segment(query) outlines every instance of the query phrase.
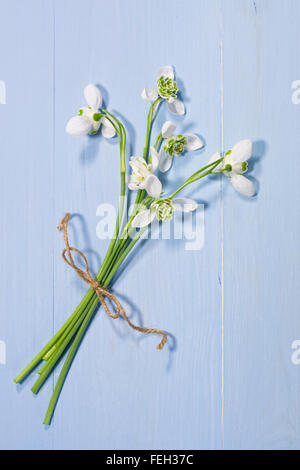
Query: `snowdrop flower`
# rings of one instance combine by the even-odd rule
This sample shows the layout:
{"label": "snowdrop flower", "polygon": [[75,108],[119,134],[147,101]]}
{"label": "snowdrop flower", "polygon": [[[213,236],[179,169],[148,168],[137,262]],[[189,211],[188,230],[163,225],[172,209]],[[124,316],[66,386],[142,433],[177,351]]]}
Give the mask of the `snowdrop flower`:
{"label": "snowdrop flower", "polygon": [[162,185],[158,177],[152,173],[157,169],[158,163],[158,159],[157,154],[154,148],[155,147],[151,147],[151,162],[149,165],[144,158],[137,156],[138,157],[131,156],[129,164],[132,169],[132,173],[128,179],[128,187],[132,190],[145,189],[150,197],[158,198],[162,190]]}
{"label": "snowdrop flower", "polygon": [[89,134],[91,135],[96,134],[101,126],[101,132],[104,137],[109,138],[113,137],[116,133],[115,128],[107,118],[101,116],[99,110],[102,105],[102,95],[99,89],[94,84],[88,84],[84,90],[84,94],[88,107],[81,108],[77,116],[71,118],[66,125],[66,132],[73,136],[83,136]]}
{"label": "snowdrop flower", "polygon": [[[252,141],[245,139],[235,144],[231,150],[226,153],[223,161],[216,167],[214,171],[222,171],[229,179],[233,187],[242,194],[250,197],[255,194],[255,189],[253,183],[242,174],[247,171],[248,165],[247,161],[250,157],[252,152]],[[212,163],[220,158],[220,153],[215,153],[211,158],[209,162]]]}
{"label": "snowdrop flower", "polygon": [[174,80],[174,72],[172,66],[165,66],[160,68],[158,72],[157,85],[156,89],[148,87],[144,88],[141,95],[143,99],[147,101],[153,102],[159,97],[167,101],[168,108],[172,113],[180,115],[184,114],[185,108],[183,102],[177,97],[178,89],[177,84]]}
{"label": "snowdrop flower", "polygon": [[174,155],[178,156],[182,155],[185,151],[189,151],[196,150],[200,148],[204,145],[201,139],[196,135],[191,133],[187,133],[183,135],[173,135],[177,125],[170,121],[166,121],[162,127],[161,133],[163,138],[166,139],[164,144],[161,149],[159,156],[159,168],[162,173],[168,171],[172,164],[173,158]]}
{"label": "snowdrop flower", "polygon": [[191,199],[185,198],[176,198],[172,200],[167,198],[162,199],[157,199],[151,203],[149,210],[148,208],[138,213],[135,217],[132,222],[132,227],[139,228],[145,227],[151,223],[155,218],[159,221],[164,221],[169,220],[172,218],[174,211],[188,212],[192,212],[197,208],[198,204]]}

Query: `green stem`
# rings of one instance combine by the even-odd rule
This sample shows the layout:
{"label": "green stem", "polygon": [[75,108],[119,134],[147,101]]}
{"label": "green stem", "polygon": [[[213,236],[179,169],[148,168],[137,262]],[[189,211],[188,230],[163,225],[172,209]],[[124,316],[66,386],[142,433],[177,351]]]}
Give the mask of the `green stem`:
{"label": "green stem", "polygon": [[[94,295],[94,291],[93,290],[93,294],[89,302],[86,306],[84,310],[80,312],[77,316],[73,318],[71,322],[69,322],[68,326],[63,334],[57,341],[53,347],[51,349],[43,358],[43,360],[48,361],[55,354],[57,349],[63,342],[65,338],[73,328],[73,327],[77,322],[86,312],[86,311],[92,302],[93,300]],[[44,365],[40,371],[37,373],[42,373],[42,369],[46,366]]]}
{"label": "green stem", "polygon": [[131,250],[137,242],[148,227],[149,226],[146,226],[139,230],[137,234],[133,239],[114,264],[109,274],[105,279],[103,283],[104,288],[108,287],[116,272]]}
{"label": "green stem", "polygon": [[18,376],[14,379],[15,383],[18,383],[24,380],[24,379],[32,370],[34,368],[41,362],[44,357],[51,349],[56,343],[63,334],[73,320],[76,321],[78,317],[79,317],[93,295],[94,291],[91,289],[89,289],[84,297],[72,314],[64,324],[53,337],[46,345],[33,359],[21,372]]}
{"label": "green stem", "polygon": [[[123,216],[125,197],[125,171],[126,167],[125,160],[126,134],[124,127],[112,114],[105,110],[107,114],[101,114],[101,116],[105,116],[112,124],[116,130],[120,140],[120,172],[121,178],[120,201],[119,209],[115,227],[114,234],[109,246],[105,257],[97,275],[97,279],[100,279],[107,266],[107,262],[112,252],[119,233],[121,222]],[[68,331],[68,327],[76,322],[94,295],[94,291],[89,289],[80,303],[60,329],[46,345],[22,371],[14,380],[17,383],[21,382],[32,370],[37,365],[41,362],[42,359],[51,357],[55,345],[60,338],[63,340]]]}
{"label": "green stem", "polygon": [[68,333],[64,338],[60,345],[57,345],[55,352],[52,356],[44,365],[40,371],[39,377],[31,389],[35,395],[39,390],[52,371],[57,362],[63,354],[68,345],[78,330],[84,319],[86,315],[89,311],[88,307],[85,312],[81,315],[77,321]]}
{"label": "green stem", "polygon": [[[158,106],[161,101],[161,98],[157,98],[157,100],[152,103],[151,103],[147,119],[146,139],[145,142],[143,154],[143,157],[148,163],[149,146],[153,121],[153,112],[155,107]],[[140,203],[144,196],[145,191],[143,190],[139,190],[137,194],[136,203],[136,205]]]}
{"label": "green stem", "polygon": [[[99,280],[104,272],[105,272],[111,255],[113,251],[115,244],[119,234],[121,223],[123,217],[125,200],[126,184],[126,165],[125,160],[126,138],[126,133],[123,125],[116,119],[119,127],[120,149],[120,177],[121,183],[120,191],[119,206],[116,223],[113,236],[110,243],[105,257],[103,262],[97,275],[97,280]],[[106,112],[111,116],[112,116],[107,110]]]}
{"label": "green stem", "polygon": [[154,147],[157,151],[163,139],[161,132],[157,137],[156,141],[155,142]]}
{"label": "green stem", "polygon": [[60,393],[64,382],[74,357],[76,353],[82,339],[90,322],[95,310],[98,303],[98,298],[96,297],[90,309],[80,327],[73,342],[57,381],[47,410],[43,423],[44,424],[49,425]]}
{"label": "green stem", "polygon": [[[204,167],[203,168],[192,175],[170,196],[169,195],[168,199],[173,199],[183,188],[196,181],[212,173],[213,171],[219,164],[223,159],[224,158],[220,158],[220,159]],[[202,173],[206,168],[210,168],[209,170],[203,173]]]}
{"label": "green stem", "polygon": [[[108,275],[107,270],[108,266],[113,267],[115,261],[119,256],[125,247],[129,239],[130,231],[128,230],[135,216],[138,205],[142,203],[142,199],[144,195],[144,191],[138,191],[133,211],[131,216],[120,237],[118,241],[114,247],[114,250],[110,253],[110,257],[108,258],[103,271],[105,270]],[[155,102],[151,104],[148,114],[147,121],[147,127],[145,143],[144,148],[143,157],[146,161],[148,159],[148,155],[151,132],[153,120],[153,114],[154,106],[162,100],[159,97]],[[154,147],[157,150],[160,144],[163,139],[161,133],[157,137]],[[150,162],[150,156],[149,159]]]}
{"label": "green stem", "polygon": [[[62,388],[64,382],[81,341],[88,327],[90,322],[98,303],[98,297],[96,297],[92,304],[81,325],[76,335],[71,347],[56,384],[49,404],[43,424],[49,425],[51,421],[58,398]],[[116,272],[126,257],[142,235],[147,228],[147,226],[140,230],[128,246],[114,267],[109,276],[107,280],[102,284],[105,289],[108,286]],[[39,385],[42,380],[38,380],[35,385]]]}
{"label": "green stem", "polygon": [[[31,371],[33,367],[45,357],[47,361],[40,371],[40,377],[32,388],[35,394],[42,385],[67,347],[70,341],[74,338],[73,342],[58,379],[45,417],[44,424],[50,424],[51,419],[63,384],[72,362],[85,332],[89,324],[98,303],[98,298],[93,290],[89,289],[79,305],[62,327],[52,339],[25,369],[19,375],[15,380],[17,382],[21,380]],[[121,178],[120,201],[119,209],[114,233],[105,257],[96,277],[96,278],[104,287],[108,286],[116,272],[126,257],[147,228],[142,229],[138,233],[125,249],[125,246],[129,239],[127,231],[134,216],[131,216],[130,220],[123,231],[125,238],[117,241],[119,234],[124,210],[125,194],[125,173],[126,169],[125,160],[126,134],[123,125],[111,114],[104,109],[107,118],[115,128],[120,140],[120,170]],[[158,98],[155,103],[152,103],[148,114],[146,139],[143,156],[147,162],[148,155],[154,108],[162,99]],[[144,191],[138,191],[135,206],[144,198]],[[155,147],[157,148],[161,141],[161,136],[159,136],[156,142]]]}

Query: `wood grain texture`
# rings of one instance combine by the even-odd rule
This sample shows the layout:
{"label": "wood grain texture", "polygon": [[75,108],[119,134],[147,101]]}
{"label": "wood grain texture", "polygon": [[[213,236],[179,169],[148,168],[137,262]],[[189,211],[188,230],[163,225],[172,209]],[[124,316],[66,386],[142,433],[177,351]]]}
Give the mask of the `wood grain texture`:
{"label": "wood grain texture", "polygon": [[6,104],[0,105],[1,137],[1,222],[0,237],[2,250],[1,261],[1,290],[0,303],[1,314],[0,339],[6,343],[6,365],[0,365],[0,412],[1,416],[0,433],[0,448],[29,448],[44,449],[52,446],[52,429],[45,431],[40,420],[47,403],[52,386],[52,379],[48,381],[39,397],[34,399],[29,391],[35,376],[30,377],[23,385],[16,387],[12,380],[53,332],[53,226],[54,222],[53,213],[53,6],[49,1],[30,1],[30,9],[23,1],[1,2],[0,38],[1,78],[6,85]]}
{"label": "wood grain texture", "polygon": [[281,1],[230,2],[223,4],[224,106],[224,135],[226,148],[238,140],[247,136],[254,140],[254,160],[251,174],[258,187],[257,197],[250,201],[235,195],[230,187],[224,183],[224,265],[225,385],[225,447],[230,448],[261,448],[272,449],[285,448],[292,449],[299,448],[299,370],[291,361],[291,344],[299,335],[300,328],[299,307],[299,251],[297,247],[299,236],[299,188],[298,181],[300,136],[298,130],[300,108],[291,103],[291,84],[300,74],[300,59],[292,52],[299,39],[300,2],[287,2],[283,5]]}
{"label": "wood grain texture", "polygon": [[[133,320],[146,326],[164,328],[170,332],[170,341],[163,352],[156,351],[157,337],[145,337],[133,333],[123,321],[114,322],[99,311],[85,339],[65,386],[55,418],[55,446],[119,448],[170,448],[212,447],[220,445],[220,425],[219,369],[220,365],[219,330],[220,290],[218,280],[219,259],[218,202],[213,203],[207,214],[206,227],[211,235],[202,251],[186,251],[182,240],[153,240],[144,245],[131,260],[127,271],[121,275],[115,287]],[[62,199],[57,202],[57,214],[67,209],[83,214],[84,240],[77,233],[79,246],[94,250],[103,257],[105,243],[96,237],[95,227],[99,219],[95,217],[97,206],[103,202],[116,204],[118,193],[118,146],[101,138],[74,140],[64,134],[64,125],[70,115],[82,102],[82,90],[87,82],[100,83],[108,96],[105,104],[125,117],[129,136],[128,153],[141,155],[144,144],[147,106],[140,98],[141,88],[154,82],[158,68],[165,63],[175,64],[183,88],[190,120],[180,118],[176,120],[183,132],[188,126],[206,137],[211,152],[219,145],[219,80],[218,23],[215,18],[215,7],[209,2],[205,2],[206,19],[189,10],[166,26],[165,18],[170,7],[180,10],[183,2],[162,2],[159,13],[149,2],[89,2],[87,6],[81,2],[67,1],[56,4],[56,160],[55,186],[57,193],[64,184]],[[56,270],[55,308],[57,325],[71,311],[85,288],[72,272],[66,273],[65,266],[58,262]],[[177,176],[172,173],[177,182],[203,165],[207,158],[202,151],[176,162]],[[219,185],[209,185],[202,193],[194,191],[194,196],[204,202],[216,197]],[[163,107],[154,128],[154,137],[166,119],[171,117]],[[192,25],[183,41],[175,34],[182,24]],[[100,261],[90,256],[95,270]],[[63,184],[67,172],[71,173],[69,183]],[[77,220],[77,231],[82,232],[82,224]],[[109,41],[104,39],[111,36],[112,27],[115,37]],[[201,56],[201,62],[195,63],[195,55]],[[59,239],[57,246],[58,253],[62,243]],[[64,294],[66,289],[71,293],[68,297]],[[133,29],[132,18],[137,18]],[[80,412],[74,412],[79,403]],[[215,295],[204,294],[213,290]]]}
{"label": "wood grain texture", "polygon": [[[298,24],[300,5],[298,1],[260,0],[156,0],[47,0],[1,1],[0,38],[0,111],[2,166],[0,242],[2,246],[0,347],[6,347],[6,364],[0,364],[0,448],[52,449],[144,449],[299,448],[299,370],[291,361],[291,345],[300,333],[298,287],[299,250],[295,249],[299,233],[298,205],[299,133],[298,128],[300,107],[291,103],[291,83],[300,78],[300,64],[295,52],[299,37]],[[170,334],[168,345],[161,353],[155,349],[159,338],[135,334],[122,320],[112,321],[99,309],[84,339],[66,381],[50,429],[41,425],[58,370],[36,397],[30,396],[34,375],[18,388],[11,382],[19,370],[38,351],[73,310],[87,287],[61,260],[62,236],[55,228],[66,211],[74,213],[69,229],[72,243],[87,254],[92,271],[96,273],[109,241],[97,238],[97,209],[102,203],[118,205],[118,143],[99,136],[75,139],[65,134],[65,122],[84,105],[83,88],[89,82],[99,84],[107,108],[118,112],[128,131],[127,155],[141,155],[145,139],[147,104],[139,97],[143,87],[154,85],[157,69],[163,64],[174,64],[188,115],[176,119],[163,106],[152,131],[155,137],[166,119],[173,119],[181,132],[196,132],[205,139],[206,148],[177,159],[165,187],[170,190],[209,159],[213,152],[226,149],[244,137],[255,141],[251,174],[258,186],[258,195],[250,201],[237,195],[226,180],[211,179],[183,194],[204,204],[205,238],[202,250],[186,250],[185,240],[148,240],[138,248],[113,287],[135,323],[166,329]]]}

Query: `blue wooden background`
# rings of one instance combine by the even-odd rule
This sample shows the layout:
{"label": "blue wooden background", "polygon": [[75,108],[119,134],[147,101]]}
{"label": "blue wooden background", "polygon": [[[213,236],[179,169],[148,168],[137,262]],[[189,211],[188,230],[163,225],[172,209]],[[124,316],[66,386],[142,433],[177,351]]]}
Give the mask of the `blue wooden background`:
{"label": "blue wooden background", "polygon": [[[300,80],[299,30],[300,2],[293,0],[28,0],[0,0],[0,65],[1,223],[0,418],[0,448],[5,449],[165,449],[248,449],[300,449],[300,365],[292,358],[292,343],[300,337],[299,292],[299,214],[300,106],[296,80]],[[144,245],[114,286],[134,321],[166,329],[172,335],[164,351],[156,352],[157,337],[137,335],[121,321],[112,321],[99,310],[82,344],[67,379],[50,428],[41,424],[57,376],[56,372],[36,397],[29,391],[35,379],[34,374],[18,387],[12,380],[70,314],[85,291],[85,286],[61,260],[62,238],[55,228],[66,211],[75,213],[72,235],[78,247],[86,251],[95,273],[108,243],[96,237],[96,210],[100,203],[118,203],[118,146],[100,137],[75,139],[65,133],[65,123],[83,103],[83,87],[90,82],[101,85],[107,106],[124,116],[129,138],[128,153],[141,154],[145,135],[147,105],[139,98],[142,87],[153,84],[159,65],[175,64],[188,115],[175,119],[182,130],[195,131],[206,139],[206,148],[177,161],[171,174],[177,181],[202,166],[213,153],[228,148],[243,137],[254,140],[254,158],[250,166],[259,193],[250,201],[234,192],[226,180],[214,179],[184,192],[205,205],[205,244],[200,251],[187,251],[183,240],[153,240]],[[154,126],[154,135],[169,114],[164,108]]]}

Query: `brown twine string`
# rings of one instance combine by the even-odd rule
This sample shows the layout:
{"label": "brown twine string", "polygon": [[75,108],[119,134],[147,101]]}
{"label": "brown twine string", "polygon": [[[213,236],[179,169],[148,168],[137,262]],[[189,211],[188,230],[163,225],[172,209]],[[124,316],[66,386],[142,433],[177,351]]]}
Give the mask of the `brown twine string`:
{"label": "brown twine string", "polygon": [[[162,330],[151,328],[145,328],[134,325],[129,319],[124,309],[114,294],[113,294],[107,289],[102,287],[98,281],[93,279],[90,273],[88,262],[84,254],[77,249],[69,246],[67,228],[70,217],[70,213],[67,213],[58,227],[59,230],[63,230],[65,244],[66,248],[62,251],[62,256],[65,262],[75,270],[82,280],[83,280],[95,291],[101,304],[104,308],[107,315],[114,319],[118,318],[121,314],[131,328],[144,333],[153,333],[162,335],[163,337],[156,349],[162,350],[167,340],[167,334]],[[71,254],[71,250],[80,255],[85,264],[85,271],[79,268],[75,263]],[[109,298],[111,302],[115,305],[115,313],[111,312],[104,298],[105,297]]]}

